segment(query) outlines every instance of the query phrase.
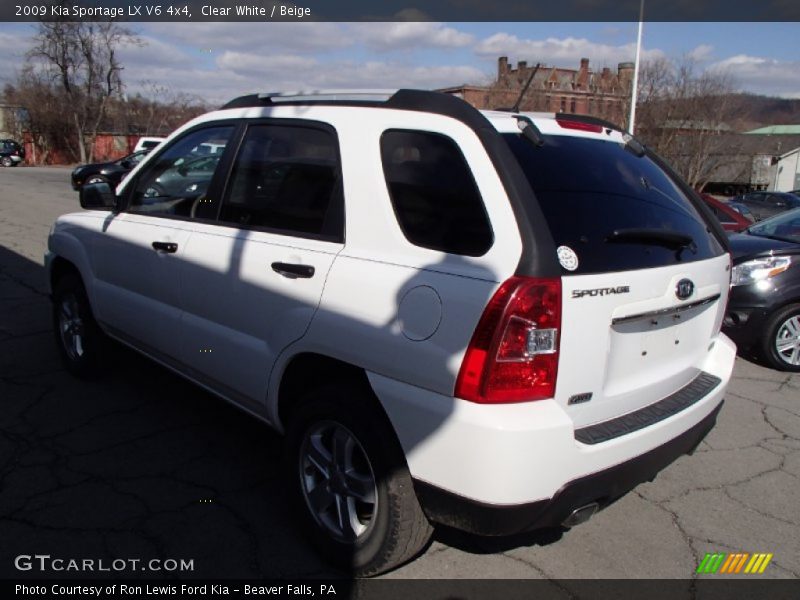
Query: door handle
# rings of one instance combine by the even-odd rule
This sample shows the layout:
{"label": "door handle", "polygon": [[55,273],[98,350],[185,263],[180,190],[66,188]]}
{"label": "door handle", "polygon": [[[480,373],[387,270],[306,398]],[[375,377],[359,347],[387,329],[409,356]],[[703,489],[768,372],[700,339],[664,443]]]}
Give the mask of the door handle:
{"label": "door handle", "polygon": [[270,265],[273,270],[281,275],[291,279],[300,278],[312,278],[316,270],[313,266],[300,264],[278,262],[274,262]]}
{"label": "door handle", "polygon": [[160,242],[156,241],[152,243],[152,247],[157,251],[168,253],[175,253],[178,248],[178,244],[169,242]]}

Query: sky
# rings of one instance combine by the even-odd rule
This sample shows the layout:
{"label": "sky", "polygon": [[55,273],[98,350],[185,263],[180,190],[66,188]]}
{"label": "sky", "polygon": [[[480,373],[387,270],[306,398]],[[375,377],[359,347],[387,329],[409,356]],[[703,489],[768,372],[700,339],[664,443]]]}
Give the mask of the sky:
{"label": "sky", "polygon": [[[497,58],[505,54],[514,66],[518,60],[576,69],[582,57],[589,58],[593,70],[634,59],[638,23],[456,23],[394,22],[380,23],[131,23],[142,43],[125,45],[120,53],[128,93],[160,91],[166,98],[181,93],[200,96],[210,103],[221,103],[238,95],[255,92],[321,89],[414,87],[426,89],[490,82],[496,73]],[[800,99],[800,23],[644,23],[642,59],[693,57],[699,70],[708,70],[730,74],[736,90]],[[0,47],[4,48],[4,60],[0,62],[0,85],[9,82],[22,64],[34,30],[33,24],[0,23]]]}

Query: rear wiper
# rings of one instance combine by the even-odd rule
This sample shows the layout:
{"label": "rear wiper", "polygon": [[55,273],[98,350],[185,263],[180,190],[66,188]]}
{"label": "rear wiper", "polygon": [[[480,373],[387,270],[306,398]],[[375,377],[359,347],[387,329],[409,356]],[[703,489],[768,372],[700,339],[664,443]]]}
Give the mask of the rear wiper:
{"label": "rear wiper", "polygon": [[696,247],[693,238],[686,234],[657,229],[637,228],[615,230],[606,237],[605,241],[609,243],[637,243],[658,245],[677,250],[687,248],[693,249]]}

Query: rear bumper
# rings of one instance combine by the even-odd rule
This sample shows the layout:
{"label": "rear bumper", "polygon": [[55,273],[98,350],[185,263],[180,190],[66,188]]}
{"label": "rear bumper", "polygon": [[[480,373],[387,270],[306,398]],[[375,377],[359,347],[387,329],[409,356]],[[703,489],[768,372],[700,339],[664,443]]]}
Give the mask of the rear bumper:
{"label": "rear bumper", "polygon": [[714,426],[718,414],[722,406],[722,401],[706,417],[681,435],[650,451],[623,463],[596,473],[568,482],[551,499],[517,505],[501,506],[478,502],[441,489],[424,482],[415,481],[415,489],[426,514],[431,521],[475,534],[489,536],[509,535],[543,528],[560,526],[575,510],[592,503],[597,503],[599,508],[603,508],[641,483],[652,480],[658,473],[681,456],[692,452]]}
{"label": "rear bumper", "polygon": [[[649,479],[660,469],[695,445],[713,423],[732,373],[736,348],[726,336],[719,334],[699,368],[716,383],[687,398],[679,392],[632,413],[577,430],[566,408],[553,400],[501,405],[484,405],[463,401],[372,373],[368,374],[373,390],[381,402],[403,448],[409,470],[432,518],[458,526],[458,522],[470,523],[472,509],[458,509],[451,519],[438,498],[463,499],[462,506],[472,505],[511,514],[521,510],[529,527],[559,521],[563,507],[583,500],[584,486],[600,489],[587,502],[599,500],[606,504],[640,482]],[[498,530],[521,530],[517,525]]]}

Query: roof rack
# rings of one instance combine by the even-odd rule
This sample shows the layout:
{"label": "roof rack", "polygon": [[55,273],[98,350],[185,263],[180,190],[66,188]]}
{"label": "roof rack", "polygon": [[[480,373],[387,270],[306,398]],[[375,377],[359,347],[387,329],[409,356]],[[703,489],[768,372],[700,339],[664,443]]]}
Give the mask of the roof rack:
{"label": "roof rack", "polygon": [[327,89],[323,90],[300,91],[286,92],[270,92],[258,94],[259,98],[269,98],[272,102],[309,100],[310,101],[320,100],[341,101],[355,100],[372,101],[384,101],[388,99],[398,91],[397,89]]}
{"label": "roof rack", "polygon": [[377,104],[385,102],[392,98],[399,90],[395,89],[327,89],[323,90],[304,90],[284,92],[271,92],[257,93],[238,97],[223,105],[220,109],[266,106],[272,106],[290,104]]}

